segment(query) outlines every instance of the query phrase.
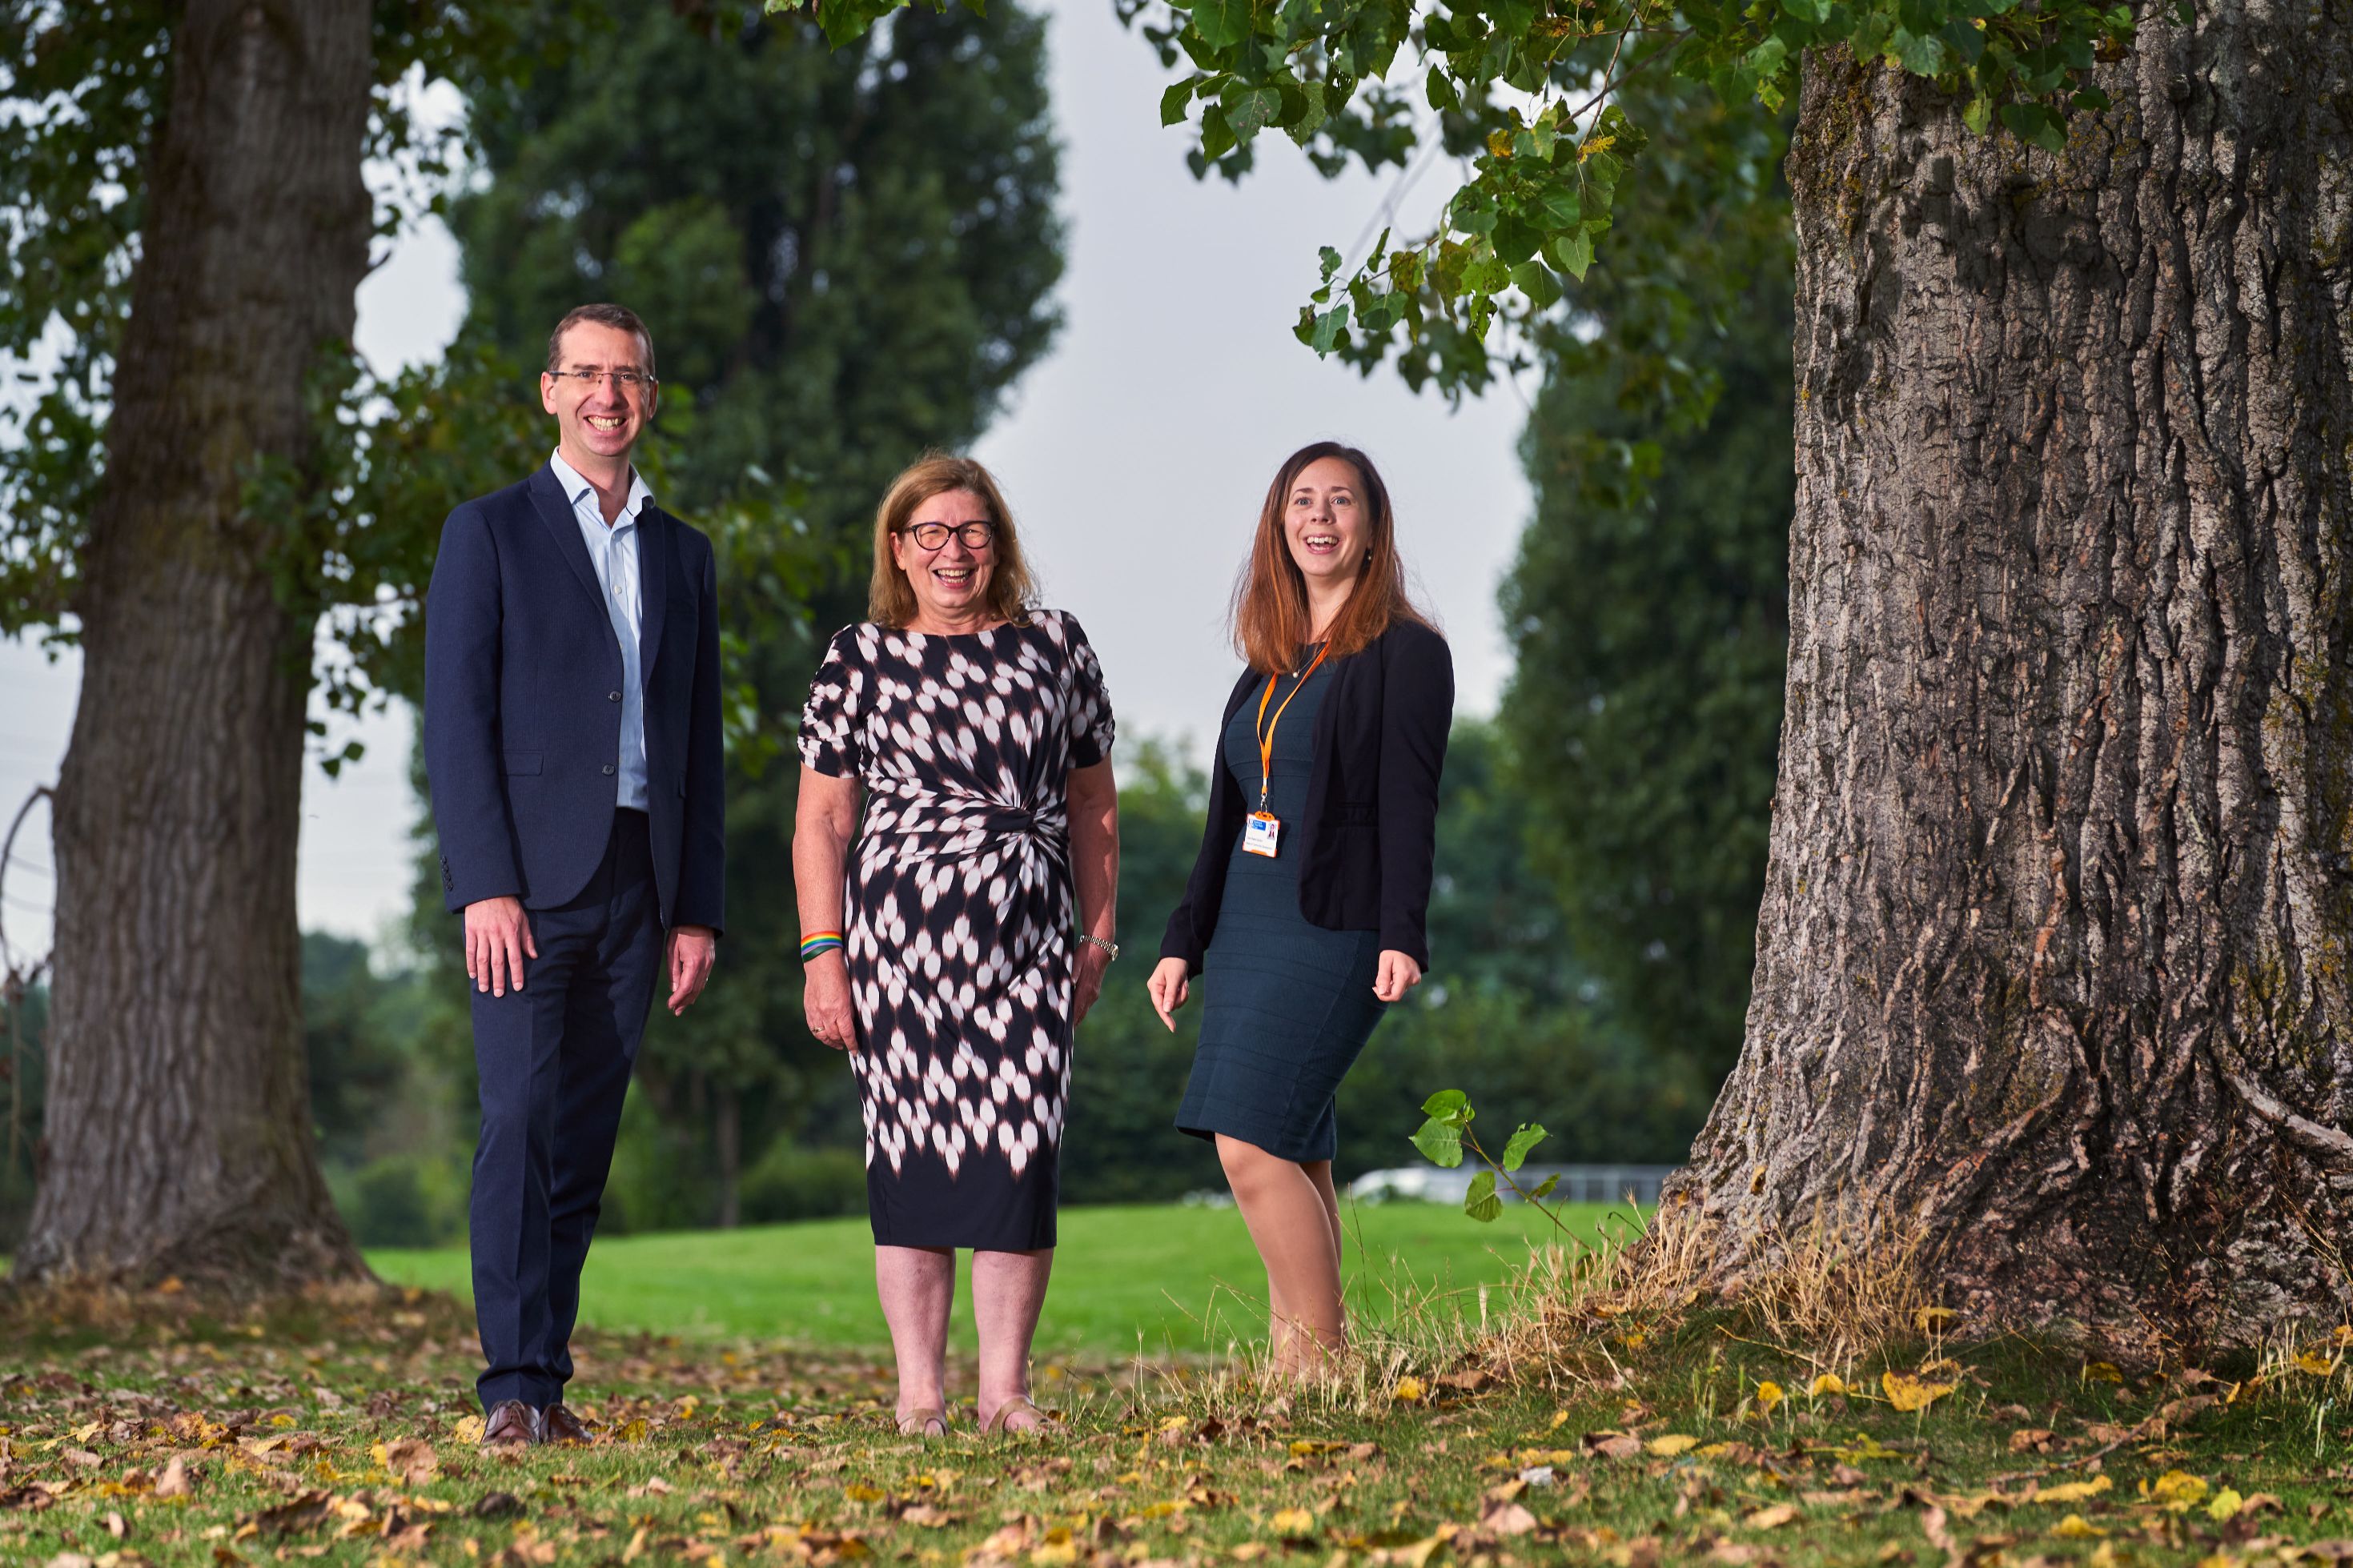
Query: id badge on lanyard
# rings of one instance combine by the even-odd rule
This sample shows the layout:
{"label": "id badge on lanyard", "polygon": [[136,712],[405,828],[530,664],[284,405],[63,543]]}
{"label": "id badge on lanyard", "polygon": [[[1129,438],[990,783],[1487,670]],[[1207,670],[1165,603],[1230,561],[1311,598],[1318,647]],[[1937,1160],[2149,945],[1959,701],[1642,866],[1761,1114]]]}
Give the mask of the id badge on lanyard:
{"label": "id badge on lanyard", "polygon": [[1270,858],[1277,857],[1282,824],[1266,807],[1271,783],[1271,759],[1274,733],[1284,710],[1323,661],[1329,646],[1327,641],[1301,674],[1293,690],[1276,709],[1271,721],[1266,721],[1266,710],[1279,680],[1279,675],[1271,675],[1254,721],[1261,761],[1261,788],[1258,810],[1246,817],[1242,849],[1247,853]]}

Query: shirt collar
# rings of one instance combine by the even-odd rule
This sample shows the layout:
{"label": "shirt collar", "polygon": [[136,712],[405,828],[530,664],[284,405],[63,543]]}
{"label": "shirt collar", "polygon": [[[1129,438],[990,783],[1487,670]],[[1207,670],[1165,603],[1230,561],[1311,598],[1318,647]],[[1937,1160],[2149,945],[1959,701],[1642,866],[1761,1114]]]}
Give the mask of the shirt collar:
{"label": "shirt collar", "polygon": [[[560,487],[576,510],[584,496],[594,494],[594,486],[562,458],[560,449],[551,455],[548,466]],[[632,465],[630,488],[621,510],[613,521],[614,528],[633,521],[652,500],[651,493],[641,474]]]}

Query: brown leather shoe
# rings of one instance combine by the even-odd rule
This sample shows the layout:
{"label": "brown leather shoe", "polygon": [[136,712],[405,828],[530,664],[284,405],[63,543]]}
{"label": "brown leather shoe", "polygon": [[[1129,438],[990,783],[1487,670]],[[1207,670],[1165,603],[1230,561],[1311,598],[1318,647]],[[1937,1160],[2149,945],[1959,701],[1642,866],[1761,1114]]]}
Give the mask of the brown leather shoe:
{"label": "brown leather shoe", "polygon": [[486,1450],[507,1450],[530,1446],[543,1441],[538,1414],[521,1400],[510,1399],[500,1402],[489,1411],[480,1445]]}
{"label": "brown leather shoe", "polygon": [[545,1407],[540,1414],[541,1441],[564,1446],[587,1446],[593,1443],[593,1433],[580,1417],[561,1402]]}

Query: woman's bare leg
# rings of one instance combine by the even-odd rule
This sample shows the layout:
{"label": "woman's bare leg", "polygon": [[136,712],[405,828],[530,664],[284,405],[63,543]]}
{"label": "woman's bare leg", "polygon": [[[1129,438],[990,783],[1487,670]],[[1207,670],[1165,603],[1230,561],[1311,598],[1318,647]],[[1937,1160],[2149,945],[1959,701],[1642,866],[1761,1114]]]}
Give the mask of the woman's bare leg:
{"label": "woman's bare leg", "polygon": [[1278,1373],[1296,1378],[1327,1371],[1331,1356],[1345,1347],[1345,1327],[1342,1306],[1335,1198],[1327,1200],[1328,1164],[1321,1189],[1306,1166],[1279,1158],[1250,1143],[1220,1134],[1215,1139],[1219,1159],[1268,1274],[1273,1361]]}
{"label": "woman's bare leg", "polygon": [[[1032,1341],[1048,1287],[1053,1258],[1052,1248],[1021,1252],[976,1250],[973,1255],[972,1283],[976,1321],[979,1342],[978,1412],[984,1426],[1005,1404],[1027,1400]],[[1039,1424],[1039,1415],[1017,1410],[1007,1415],[1004,1430],[1025,1431]]]}
{"label": "woman's bare leg", "polygon": [[945,1342],[955,1288],[954,1249],[876,1247],[876,1277],[880,1300],[892,1335],[899,1383],[896,1412],[902,1418],[914,1410],[945,1408],[944,1382]]}

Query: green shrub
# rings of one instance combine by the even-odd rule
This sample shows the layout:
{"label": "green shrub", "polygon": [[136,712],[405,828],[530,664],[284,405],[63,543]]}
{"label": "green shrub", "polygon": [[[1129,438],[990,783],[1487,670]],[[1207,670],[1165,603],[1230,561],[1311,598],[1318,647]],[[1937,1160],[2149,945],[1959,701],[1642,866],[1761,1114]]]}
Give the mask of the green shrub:
{"label": "green shrub", "polygon": [[465,1232],[466,1184],[462,1175],[420,1154],[391,1155],[353,1170],[331,1170],[330,1180],[340,1210],[362,1247],[428,1247],[462,1241]]}
{"label": "green shrub", "polygon": [[837,1148],[809,1148],[779,1137],[742,1177],[739,1196],[742,1219],[748,1224],[765,1224],[864,1214],[868,1205],[863,1158],[858,1151]]}

